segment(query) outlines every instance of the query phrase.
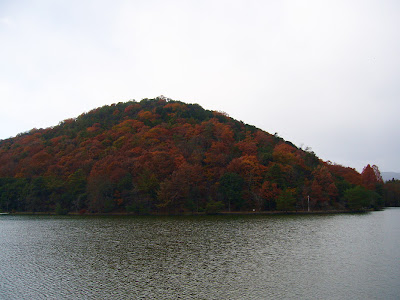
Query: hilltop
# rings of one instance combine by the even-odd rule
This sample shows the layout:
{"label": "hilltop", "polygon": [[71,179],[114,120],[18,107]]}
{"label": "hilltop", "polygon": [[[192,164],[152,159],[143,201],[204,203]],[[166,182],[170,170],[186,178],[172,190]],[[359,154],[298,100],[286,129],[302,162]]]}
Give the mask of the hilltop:
{"label": "hilltop", "polygon": [[311,210],[346,209],[362,209],[382,206],[383,182],[377,167],[368,165],[360,175],[355,169],[322,161],[311,151],[301,149],[277,135],[272,135],[260,129],[229,117],[226,113],[207,110],[196,104],[189,104],[160,97],[155,99],[145,99],[139,102],[132,101],[104,106],[82,114],[76,118],[65,120],[53,127],[44,129],[34,129],[10,139],[0,141],[0,208],[7,211],[76,212],[108,213],[112,212],[153,213],[170,213],[234,211],[297,210],[307,210],[309,197]]}

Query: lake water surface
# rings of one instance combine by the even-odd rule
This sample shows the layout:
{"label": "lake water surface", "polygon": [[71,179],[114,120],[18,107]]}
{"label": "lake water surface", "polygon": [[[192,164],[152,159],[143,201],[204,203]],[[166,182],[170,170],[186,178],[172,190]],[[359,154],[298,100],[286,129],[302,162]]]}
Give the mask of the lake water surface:
{"label": "lake water surface", "polygon": [[400,208],[391,208],[383,211],[360,214],[268,216],[138,217],[22,216],[0,215],[0,299],[218,299],[400,299]]}

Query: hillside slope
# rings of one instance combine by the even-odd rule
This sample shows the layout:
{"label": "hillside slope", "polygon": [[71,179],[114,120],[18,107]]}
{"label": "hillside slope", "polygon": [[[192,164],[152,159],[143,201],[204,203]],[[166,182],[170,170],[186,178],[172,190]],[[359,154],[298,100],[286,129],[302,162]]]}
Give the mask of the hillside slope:
{"label": "hillside slope", "polygon": [[[323,162],[312,152],[300,149],[279,137],[233,119],[224,113],[206,110],[196,104],[187,104],[162,98],[114,104],[95,109],[76,118],[65,120],[55,127],[44,129],[35,129],[11,139],[0,141],[0,209],[10,211],[53,211],[64,213],[71,211],[107,212],[163,213],[270,210],[307,210],[307,196],[312,210],[337,209],[357,209],[381,205],[376,188],[382,181],[377,168],[368,165],[361,174],[350,168]],[[368,202],[359,203],[349,193],[357,187],[369,195]]]}

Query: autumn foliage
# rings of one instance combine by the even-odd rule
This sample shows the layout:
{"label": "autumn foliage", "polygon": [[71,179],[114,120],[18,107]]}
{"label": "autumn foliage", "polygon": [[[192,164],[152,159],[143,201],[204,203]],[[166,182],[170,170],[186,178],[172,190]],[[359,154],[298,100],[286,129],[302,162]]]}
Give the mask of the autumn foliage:
{"label": "autumn foliage", "polygon": [[210,208],[235,211],[290,210],[305,210],[305,199],[310,196],[313,210],[336,209],[345,209],[347,204],[343,196],[346,190],[358,185],[375,192],[377,185],[383,184],[377,167],[368,165],[361,174],[353,169],[321,161],[313,152],[300,149],[279,137],[233,119],[224,113],[208,111],[196,104],[187,104],[161,98],[115,104],[98,108],[73,119],[69,119],[52,128],[34,130],[0,142],[0,205],[3,210],[29,211],[94,212],[170,213],[203,212]]}

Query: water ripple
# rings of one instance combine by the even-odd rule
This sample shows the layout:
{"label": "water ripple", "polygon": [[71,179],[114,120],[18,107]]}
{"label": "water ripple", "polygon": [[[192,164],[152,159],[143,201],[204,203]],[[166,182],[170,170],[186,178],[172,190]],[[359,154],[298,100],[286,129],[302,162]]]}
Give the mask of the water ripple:
{"label": "water ripple", "polygon": [[67,217],[45,216],[5,216],[0,218],[0,299],[261,299],[274,298],[307,299],[396,299],[400,292],[397,280],[400,276],[399,260],[400,232],[400,209],[391,209],[386,211],[360,215],[304,216],[283,216],[149,217]]}

